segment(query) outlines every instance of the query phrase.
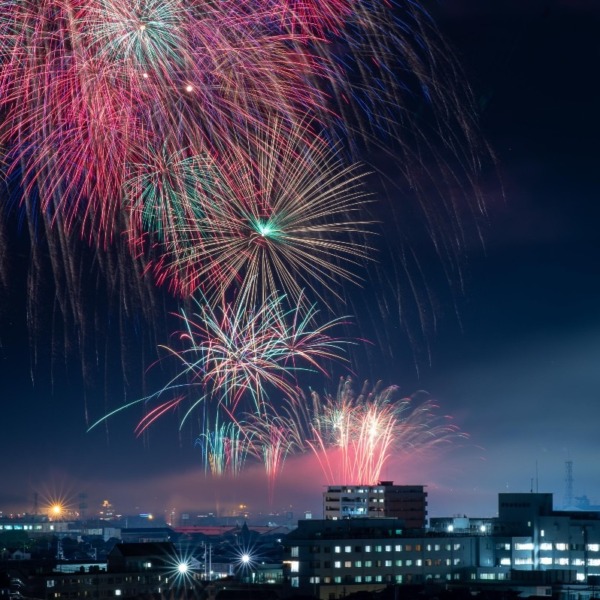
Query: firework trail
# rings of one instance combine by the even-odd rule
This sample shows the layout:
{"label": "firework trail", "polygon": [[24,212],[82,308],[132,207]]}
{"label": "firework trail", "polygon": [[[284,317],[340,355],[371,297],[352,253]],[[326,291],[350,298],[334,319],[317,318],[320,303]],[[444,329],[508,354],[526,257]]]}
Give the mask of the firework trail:
{"label": "firework trail", "polygon": [[287,456],[295,451],[303,447],[303,442],[294,435],[297,431],[295,427],[290,428],[290,424],[288,420],[279,416],[266,406],[261,414],[253,413],[248,415],[243,428],[251,437],[249,452],[263,462],[267,478],[268,496],[269,506],[273,507],[276,480],[283,470]]}
{"label": "firework trail", "polygon": [[213,422],[206,414],[205,429],[197,438],[195,446],[200,447],[206,472],[210,472],[214,476],[221,476],[228,474],[235,476],[240,474],[244,466],[248,452],[252,448],[251,433],[234,421],[220,422],[218,416]]}

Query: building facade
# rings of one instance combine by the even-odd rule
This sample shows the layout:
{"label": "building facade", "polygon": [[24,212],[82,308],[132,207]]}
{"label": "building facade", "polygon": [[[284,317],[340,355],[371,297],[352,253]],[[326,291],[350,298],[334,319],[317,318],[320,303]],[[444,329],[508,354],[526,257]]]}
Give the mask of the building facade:
{"label": "building facade", "polygon": [[[322,520],[300,521],[298,528],[287,537],[284,549],[284,574],[289,590],[304,594],[312,594],[324,600],[334,600],[356,591],[374,591],[390,585],[421,584],[430,581],[453,585],[507,584],[514,588],[521,582],[521,590],[532,589],[535,595],[551,595],[554,583],[563,586],[580,586],[578,593],[581,598],[591,597],[589,590],[600,583],[600,513],[580,511],[553,511],[552,494],[498,494],[498,518],[470,520],[466,517],[433,520],[435,527],[419,530],[407,528],[402,518],[333,517]],[[340,505],[346,501],[340,496]]]}
{"label": "building facade", "polygon": [[395,518],[402,519],[407,529],[420,529],[425,527],[427,523],[427,493],[422,485],[394,485],[392,481],[382,481],[376,485],[357,485],[329,486],[323,495],[323,515],[326,520],[332,520],[362,518]]}

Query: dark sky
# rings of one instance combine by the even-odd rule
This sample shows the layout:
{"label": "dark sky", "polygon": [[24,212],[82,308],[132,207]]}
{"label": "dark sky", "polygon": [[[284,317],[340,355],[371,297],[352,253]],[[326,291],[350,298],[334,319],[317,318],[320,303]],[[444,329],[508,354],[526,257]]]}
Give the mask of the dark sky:
{"label": "dark sky", "polygon": [[[427,460],[413,461],[408,457],[386,470],[385,477],[400,483],[428,484],[431,516],[461,513],[486,517],[495,514],[497,492],[538,490],[555,493],[555,506],[561,506],[565,491],[565,460],[573,460],[573,496],[587,495],[592,503],[600,504],[598,477],[600,402],[600,327],[599,243],[600,191],[597,142],[600,137],[600,84],[598,80],[600,6],[593,0],[501,0],[446,0],[427,4],[447,41],[453,46],[467,74],[480,109],[482,131],[497,155],[498,173],[489,168],[483,186],[489,210],[484,247],[474,246],[465,265],[465,293],[458,303],[458,316],[447,310],[431,343],[430,360],[419,364],[391,363],[382,374],[408,394],[415,388],[427,389],[470,439]],[[265,508],[266,488],[260,467],[249,469],[238,483],[215,482],[204,477],[199,454],[184,435],[178,435],[176,422],[165,423],[148,439],[134,438],[135,415],[114,419],[109,426],[86,433],[86,409],[94,417],[103,414],[103,407],[119,405],[124,397],[134,399],[160,381],[160,372],[152,374],[146,388],[133,376],[125,385],[112,384],[95,389],[83,384],[76,364],[54,370],[54,376],[32,367],[24,301],[9,293],[0,319],[0,393],[2,397],[0,448],[0,510],[32,509],[34,491],[43,496],[89,494],[91,506],[108,497],[121,511],[211,508],[243,501],[257,511]],[[278,507],[290,506],[299,514],[307,508],[319,513],[321,484],[306,485],[311,466],[301,459],[290,459],[277,492]]]}

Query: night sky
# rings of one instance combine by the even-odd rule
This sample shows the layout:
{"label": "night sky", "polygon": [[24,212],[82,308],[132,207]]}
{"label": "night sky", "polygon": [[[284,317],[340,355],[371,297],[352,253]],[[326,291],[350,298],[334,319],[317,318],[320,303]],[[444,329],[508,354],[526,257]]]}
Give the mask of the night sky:
{"label": "night sky", "polygon": [[[561,508],[565,492],[565,460],[573,462],[573,497],[587,496],[592,504],[600,504],[598,476],[600,404],[600,273],[598,143],[600,136],[600,84],[598,80],[600,6],[593,0],[504,0],[445,0],[425,3],[465,69],[480,112],[482,132],[497,156],[497,168],[486,166],[482,186],[489,212],[482,245],[474,241],[464,265],[464,294],[442,310],[434,333],[413,345],[401,332],[367,368],[355,368],[358,378],[381,378],[407,394],[426,389],[469,437],[432,456],[415,460],[404,456],[384,470],[384,477],[399,483],[428,485],[430,516],[450,515],[494,516],[497,492],[554,492],[555,507]],[[125,378],[110,374],[83,382],[80,363],[73,356],[48,368],[53,348],[47,330],[31,334],[27,327],[21,262],[25,254],[15,218],[9,219],[12,269],[0,312],[0,391],[2,406],[0,433],[0,510],[33,510],[33,495],[66,497],[75,502],[80,491],[88,494],[91,512],[106,497],[122,512],[204,509],[226,513],[231,505],[243,502],[254,512],[268,511],[262,465],[249,466],[239,480],[217,482],[206,477],[192,436],[178,432],[177,419],[165,419],[145,437],[136,438],[133,431],[140,414],[125,412],[87,434],[88,425],[114,407],[152,391],[165,382],[160,367],[143,374],[155,357],[149,344],[142,350]],[[314,464],[304,458],[291,457],[277,488],[274,510],[292,509],[299,517],[306,509],[320,515],[322,485]],[[389,323],[365,322],[361,325],[376,341],[395,333]],[[114,363],[106,371],[119,370]]]}

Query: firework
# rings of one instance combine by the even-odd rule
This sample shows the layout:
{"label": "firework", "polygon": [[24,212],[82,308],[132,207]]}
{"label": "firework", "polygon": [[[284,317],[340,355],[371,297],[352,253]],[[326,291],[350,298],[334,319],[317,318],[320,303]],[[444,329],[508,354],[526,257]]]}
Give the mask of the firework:
{"label": "firework", "polygon": [[269,505],[273,506],[276,480],[284,468],[285,461],[288,455],[303,447],[303,441],[295,437],[296,428],[290,428],[288,420],[273,413],[273,409],[265,407],[261,414],[253,413],[248,416],[244,428],[252,437],[252,442],[250,446],[250,453],[263,462],[268,484],[268,497]]}
{"label": "firework", "polygon": [[269,135],[250,144],[241,143],[245,150],[214,169],[213,200],[203,207],[204,219],[189,219],[187,227],[176,226],[168,235],[184,235],[195,241],[182,252],[176,244],[160,253],[169,265],[170,279],[179,281],[182,290],[193,291],[200,286],[218,297],[239,288],[239,296],[252,304],[263,302],[275,293],[284,292],[297,301],[305,287],[322,298],[324,288],[333,296],[340,297],[339,281],[359,282],[358,272],[374,255],[366,240],[371,224],[364,216],[365,207],[372,199],[364,187],[365,174],[358,165],[345,166],[340,156],[319,136],[307,144],[309,123],[292,129],[277,121],[269,129]]}
{"label": "firework", "polygon": [[[330,335],[332,330],[346,322],[344,318],[338,318],[321,325],[317,324],[318,309],[313,305],[307,309],[301,297],[299,304],[288,306],[286,296],[272,296],[267,303],[250,310],[246,302],[224,303],[214,307],[204,299],[195,302],[196,312],[190,314],[183,310],[179,314],[185,328],[177,335],[184,348],[162,347],[169,355],[175,358],[179,366],[178,374],[165,386],[150,396],[132,401],[107,414],[92,425],[91,429],[115,414],[140,403],[150,403],[169,395],[175,395],[149,411],[139,423],[136,430],[139,435],[164,414],[172,410],[184,411],[181,426],[195,409],[206,404],[223,408],[234,421],[240,402],[245,399],[242,413],[250,407],[260,415],[264,413],[262,408],[273,392],[285,398],[296,394],[296,378],[300,373],[313,372],[325,373],[324,363],[344,361],[343,351],[350,341]],[[216,429],[209,428],[204,439],[210,446],[214,441],[213,434],[219,427],[217,422]]]}
{"label": "firework", "polygon": [[418,403],[415,398],[397,398],[399,389],[395,386],[382,388],[380,384],[372,387],[366,381],[360,393],[356,394],[351,379],[341,379],[336,396],[326,395],[322,397],[313,392],[311,402],[288,404],[288,421],[296,426],[296,436],[306,440],[305,447],[311,450],[317,459],[329,483],[348,481],[371,485],[380,480],[381,472],[393,455],[409,454],[413,457],[431,451],[437,447],[465,436],[448,418],[438,414],[436,405],[430,398]]}
{"label": "firework", "polygon": [[237,422],[220,423],[217,419],[215,423],[206,424],[206,429],[196,440],[195,445],[201,448],[205,470],[216,476],[221,476],[227,473],[238,476],[243,468],[250,445],[249,432],[243,430]]}

